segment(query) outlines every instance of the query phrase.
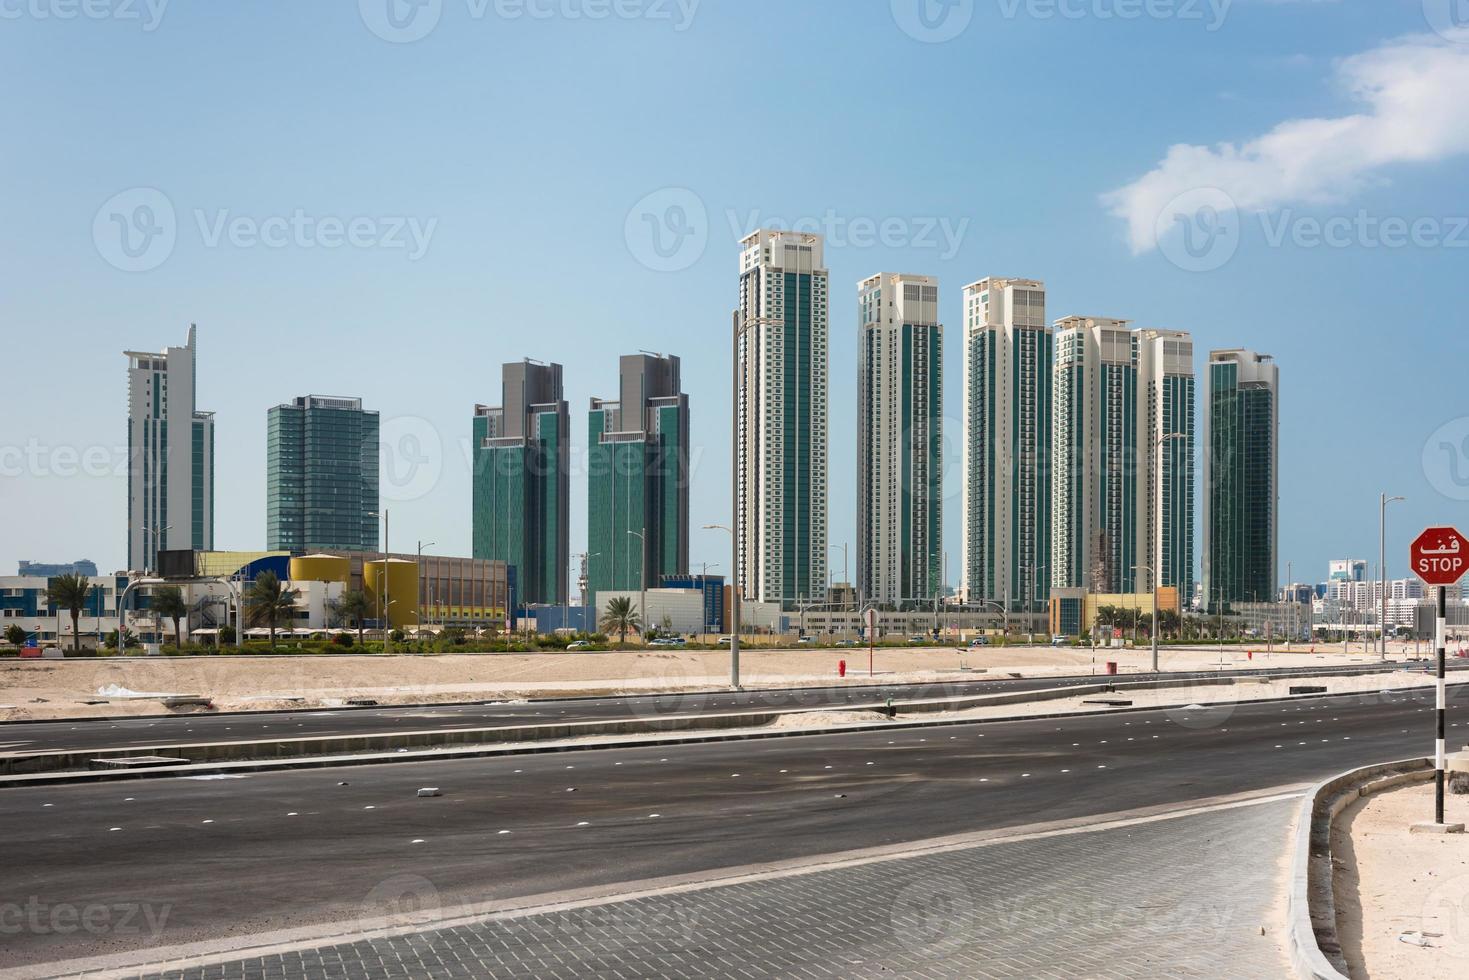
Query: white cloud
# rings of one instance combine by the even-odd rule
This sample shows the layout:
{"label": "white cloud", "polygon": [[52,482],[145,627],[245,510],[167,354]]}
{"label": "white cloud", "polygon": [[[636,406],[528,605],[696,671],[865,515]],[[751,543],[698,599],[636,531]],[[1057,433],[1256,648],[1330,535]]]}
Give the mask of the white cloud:
{"label": "white cloud", "polygon": [[1310,118],[1284,121],[1262,136],[1240,143],[1222,143],[1212,146],[1174,144],[1155,168],[1132,183],[1102,196],[1103,205],[1127,224],[1129,241],[1135,255],[1158,246],[1158,229],[1174,228],[1179,196],[1204,188],[1220,189],[1241,211],[1262,211],[1287,203],[1325,203],[1350,197],[1387,165],[1434,161],[1469,152],[1469,28],[1443,34],[1417,35],[1394,40],[1338,62],[1335,80],[1345,94],[1363,104],[1361,112],[1335,118]]}

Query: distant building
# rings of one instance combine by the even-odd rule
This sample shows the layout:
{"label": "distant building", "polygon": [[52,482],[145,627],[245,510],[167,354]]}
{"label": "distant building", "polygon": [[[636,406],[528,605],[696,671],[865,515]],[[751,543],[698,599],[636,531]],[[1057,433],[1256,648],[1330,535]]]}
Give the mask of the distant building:
{"label": "distant building", "polygon": [[517,602],[525,604],[563,604],[569,599],[569,500],[570,430],[568,405],[564,398],[562,366],[526,360],[502,365],[502,403],[499,407],[477,406],[473,423],[474,450],[473,495],[473,554],[476,559],[504,561],[513,568],[518,587]]}
{"label": "distant building", "polygon": [[1271,357],[1244,349],[1211,351],[1209,361],[1205,416],[1208,425],[1204,453],[1203,570],[1204,604],[1212,613],[1221,602],[1227,607],[1238,602],[1269,602],[1277,593],[1279,429],[1279,372]]}
{"label": "distant building", "polygon": [[619,359],[619,396],[617,400],[592,399],[589,415],[588,444],[588,566],[586,590],[595,598],[596,592],[656,587],[666,576],[685,575],[689,568],[689,400],[681,390],[679,357],[639,354]]}
{"label": "distant building", "polygon": [[379,413],[365,410],[359,398],[304,396],[269,410],[267,422],[267,549],[296,552],[335,549],[374,551],[379,548]]}
{"label": "distant building", "polygon": [[1328,582],[1360,582],[1365,580],[1368,566],[1367,560],[1348,559],[1346,560],[1333,560],[1329,562]]}
{"label": "distant building", "polygon": [[942,462],[943,328],[939,320],[938,280],[929,276],[881,273],[859,283],[858,365],[857,580],[862,597],[891,609],[928,601],[941,590],[943,574],[942,527]]}
{"label": "distant building", "polygon": [[66,564],[54,564],[19,561],[18,573],[19,577],[53,578],[65,575],[79,575],[89,578],[96,578],[99,574],[96,564],[88,559]]}
{"label": "distant building", "polygon": [[780,603],[791,609],[797,602],[825,594],[828,553],[828,271],[824,266],[823,237],[810,233],[758,230],[741,241],[739,304],[732,321],[737,343],[738,399],[738,582],[746,599]]}
{"label": "distant building", "polygon": [[214,414],[196,410],[197,327],[190,325],[186,346],[169,348],[160,353],[125,351],[129,364],[128,569],[147,572],[157,568],[158,551],[214,548]]}
{"label": "distant building", "polygon": [[[51,576],[26,573],[15,577],[0,577],[0,642],[9,626],[19,626],[36,645],[55,644],[71,647],[73,640],[71,614],[51,604],[48,595]],[[118,628],[117,602],[129,582],[125,576],[88,576],[92,589],[78,623],[82,648],[98,649],[107,635]]]}

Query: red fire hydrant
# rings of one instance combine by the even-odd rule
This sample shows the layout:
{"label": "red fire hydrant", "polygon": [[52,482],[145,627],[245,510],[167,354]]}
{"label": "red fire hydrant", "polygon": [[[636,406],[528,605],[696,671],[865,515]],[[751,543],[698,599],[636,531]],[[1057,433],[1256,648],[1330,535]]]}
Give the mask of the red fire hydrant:
{"label": "red fire hydrant", "polygon": [[846,674],[847,665],[845,660],[841,660],[839,663],[839,677],[845,678]]}

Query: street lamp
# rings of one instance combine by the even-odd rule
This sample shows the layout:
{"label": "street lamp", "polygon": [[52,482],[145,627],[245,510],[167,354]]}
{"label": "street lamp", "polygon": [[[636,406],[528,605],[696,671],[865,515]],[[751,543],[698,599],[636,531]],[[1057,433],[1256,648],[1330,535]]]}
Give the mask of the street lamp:
{"label": "street lamp", "polygon": [[645,532],[631,530],[627,530],[627,535],[637,537],[640,541],[640,612],[642,619],[642,626],[641,630],[643,642],[646,643],[647,634],[649,626],[648,621],[648,614],[646,604],[646,559],[647,547]]}
{"label": "street lamp", "polygon": [[[1156,440],[1155,447],[1156,462],[1153,512],[1158,523],[1154,537],[1154,546],[1159,553],[1155,557],[1154,565],[1161,566],[1161,552],[1160,541],[1163,522],[1162,507],[1162,484],[1163,480],[1162,449],[1164,443],[1176,440],[1184,440],[1188,438],[1186,433],[1173,432],[1163,434]],[[1152,672],[1159,673],[1158,620],[1157,592],[1160,586],[1157,568],[1148,568],[1153,599],[1153,624],[1151,640]]]}
{"label": "street lamp", "polygon": [[155,528],[144,526],[142,530],[147,535],[151,535],[154,543],[152,554],[153,567],[148,567],[147,557],[145,554],[145,575],[158,572],[157,563],[161,549],[161,536],[173,529],[173,524],[160,528]]}
{"label": "street lamp", "polygon": [[731,526],[719,524],[703,524],[703,530],[723,530],[730,534],[732,541],[731,596],[731,621],[732,627],[730,648],[731,652],[731,689],[740,691],[740,638],[741,624],[740,620],[741,596],[738,571],[739,567],[738,538]]}
{"label": "street lamp", "polygon": [[1380,498],[1380,547],[1379,568],[1381,593],[1380,618],[1379,624],[1381,637],[1380,658],[1385,661],[1386,653],[1387,597],[1387,576],[1385,562],[1385,514],[1388,503],[1405,501],[1406,497],[1400,496],[1388,497],[1384,491]]}
{"label": "street lamp", "polygon": [[369,516],[382,519],[384,527],[383,555],[382,596],[382,607],[384,634],[384,655],[390,654],[391,634],[391,625],[389,611],[391,603],[389,596],[390,540],[390,527],[389,510],[386,509],[380,512],[371,512]]}

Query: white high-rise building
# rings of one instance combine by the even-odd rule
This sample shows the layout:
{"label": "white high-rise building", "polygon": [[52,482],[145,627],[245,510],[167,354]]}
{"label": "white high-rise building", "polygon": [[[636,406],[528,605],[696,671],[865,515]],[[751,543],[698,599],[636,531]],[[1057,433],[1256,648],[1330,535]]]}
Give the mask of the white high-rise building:
{"label": "white high-rise building", "polygon": [[930,600],[942,590],[942,326],[939,321],[937,278],[883,272],[859,283],[858,384],[858,497],[857,584],[861,598],[893,608]]}
{"label": "white high-rise building", "polygon": [[[1183,332],[1132,329],[1127,321],[1092,317],[1069,317],[1056,321],[1056,360],[1054,380],[1053,484],[1054,510],[1051,581],[1054,587],[1083,588],[1102,593],[1149,592],[1154,582],[1180,588],[1180,596],[1193,594],[1193,510],[1194,382],[1191,338]],[[1163,440],[1175,432],[1182,438]]]}
{"label": "white high-rise building", "polygon": [[1038,613],[1049,596],[1051,528],[1051,414],[1053,333],[1045,318],[1045,286],[1039,280],[988,278],[967,286],[964,295],[964,483],[962,517],[963,558],[961,586],[966,602],[996,602],[1011,610]]}
{"label": "white high-rise building", "polygon": [[214,414],[196,410],[196,326],[190,325],[186,346],[168,348],[161,353],[125,352],[129,363],[129,500],[128,569],[137,572],[156,571],[158,550],[214,550]]}
{"label": "white high-rise building", "polygon": [[823,599],[827,591],[828,529],[828,272],[824,265],[821,235],[760,229],[741,241],[739,305],[734,315],[738,360],[738,515],[739,581],[746,599],[789,605]]}

